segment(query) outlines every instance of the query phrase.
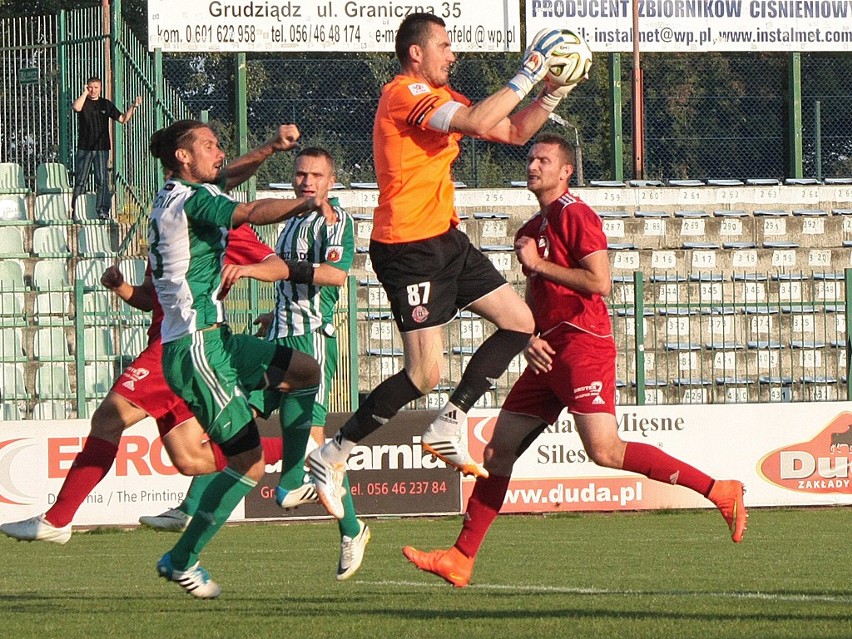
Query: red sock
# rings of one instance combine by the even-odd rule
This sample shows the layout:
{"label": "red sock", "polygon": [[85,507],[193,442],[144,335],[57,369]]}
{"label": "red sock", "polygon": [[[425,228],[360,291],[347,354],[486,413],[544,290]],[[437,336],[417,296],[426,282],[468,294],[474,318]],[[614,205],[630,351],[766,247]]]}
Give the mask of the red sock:
{"label": "red sock", "polygon": [[488,479],[477,478],[473,492],[468,502],[462,530],[455,544],[456,548],[466,556],[472,558],[477,554],[486,534],[501,508],[503,504],[510,477],[504,476],[491,475]]}
{"label": "red sock", "polygon": [[266,464],[274,464],[280,461],[283,456],[283,441],[280,436],[278,437],[261,437],[261,444]]}
{"label": "red sock", "polygon": [[223,470],[227,465],[227,458],[221,449],[219,445],[211,440],[210,442],[209,442],[213,451],[217,471]]}
{"label": "red sock", "polygon": [[624,457],[623,470],[642,474],[654,480],[675,485],[681,485],[689,488],[706,497],[709,493],[714,480],[706,474],[687,464],[669,455],[658,448],[647,444],[628,442]]}
{"label": "red sock", "polygon": [[111,468],[117,453],[117,446],[105,440],[90,436],[85,441],[83,449],[76,457],[66,477],[58,495],[56,503],[47,511],[46,516],[47,521],[57,527],[63,527],[71,523],[74,516],[82,503]]}
{"label": "red sock", "polygon": [[[283,455],[283,443],[281,437],[261,437],[261,444],[266,464],[274,464],[281,460]],[[210,443],[214,455],[217,471],[223,470],[227,465],[227,458],[221,449],[219,445],[212,441]]]}

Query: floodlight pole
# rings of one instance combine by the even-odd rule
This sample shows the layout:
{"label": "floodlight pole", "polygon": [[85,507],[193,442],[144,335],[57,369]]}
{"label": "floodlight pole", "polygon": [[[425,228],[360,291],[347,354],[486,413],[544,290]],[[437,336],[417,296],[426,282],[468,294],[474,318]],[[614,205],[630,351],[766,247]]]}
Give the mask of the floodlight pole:
{"label": "floodlight pole", "polygon": [[632,1],[633,40],[632,101],[633,153],[633,174],[635,179],[644,179],[644,96],[642,70],[640,65],[639,44],[639,13],[638,8],[639,0]]}

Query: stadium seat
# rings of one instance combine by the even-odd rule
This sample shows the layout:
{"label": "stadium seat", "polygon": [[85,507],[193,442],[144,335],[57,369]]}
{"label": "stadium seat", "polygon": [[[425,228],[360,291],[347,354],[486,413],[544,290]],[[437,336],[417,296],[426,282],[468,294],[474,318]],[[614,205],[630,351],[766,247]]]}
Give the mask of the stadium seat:
{"label": "stadium seat", "polygon": [[135,359],[147,345],[147,331],[144,327],[136,326],[128,326],[120,328],[119,335],[119,354],[126,359]]}
{"label": "stadium seat", "polygon": [[99,361],[87,363],[84,368],[84,390],[86,398],[103,398],[109,391],[115,379],[115,366],[114,362]]}
{"label": "stadium seat", "polygon": [[43,292],[36,295],[33,305],[33,319],[36,324],[41,325],[48,326],[52,325],[57,326],[69,325],[73,322],[70,316],[71,302],[71,296],[69,292],[52,292]]}
{"label": "stadium seat", "polygon": [[29,360],[24,353],[22,329],[18,327],[11,327],[5,326],[0,328],[0,360],[7,362],[24,362]]}
{"label": "stadium seat", "polygon": [[14,401],[2,401],[0,404],[0,421],[18,421],[24,418],[25,412],[25,406],[22,402]]}
{"label": "stadium seat", "polygon": [[113,306],[113,294],[104,290],[91,290],[83,293],[82,317],[84,325],[88,326],[113,324],[116,313]]}
{"label": "stadium seat", "polygon": [[29,394],[25,385],[23,364],[4,362],[0,364],[0,397],[5,401],[12,399],[18,399],[25,400],[29,399]]}
{"label": "stadium seat", "polygon": [[24,239],[20,228],[12,226],[7,227],[0,227],[0,259],[19,258],[24,258],[29,257],[29,253],[24,250]]}
{"label": "stadium seat", "polygon": [[48,162],[38,165],[36,171],[36,193],[39,195],[48,193],[59,194],[72,194],[73,188],[70,183],[68,170],[64,164],[56,162]]}
{"label": "stadium seat", "polygon": [[41,399],[69,399],[73,397],[71,389],[69,372],[66,364],[55,362],[43,364],[37,368],[35,376],[35,385],[36,395]]}
{"label": "stadium seat", "polygon": [[0,326],[17,326],[24,325],[26,321],[24,314],[25,297],[23,292],[4,292],[0,291]]}
{"label": "stadium seat", "polygon": [[114,232],[115,226],[102,224],[97,226],[84,226],[78,233],[78,256],[86,258],[115,256],[118,249],[118,244],[117,237]]}
{"label": "stadium seat", "polygon": [[67,264],[64,260],[39,260],[34,265],[32,281],[35,289],[39,291],[58,291],[70,288]]}
{"label": "stadium seat", "polygon": [[28,219],[25,199],[22,195],[10,194],[2,194],[0,197],[0,225],[27,225],[33,222]]}
{"label": "stadium seat", "polygon": [[80,224],[91,224],[102,225],[106,223],[97,216],[96,193],[83,193],[76,199],[75,206],[73,213],[73,220]]}
{"label": "stadium seat", "polygon": [[25,195],[29,194],[30,190],[26,185],[23,168],[20,164],[9,162],[0,163],[0,194],[10,194]]}
{"label": "stadium seat", "polygon": [[24,280],[24,269],[22,263],[16,260],[10,259],[0,260],[0,291],[8,292],[11,291],[23,291],[27,289]]}
{"label": "stadium seat", "polygon": [[72,359],[69,344],[64,327],[54,326],[49,327],[40,328],[35,331],[33,342],[33,357],[38,360],[43,361],[68,361]]}
{"label": "stadium seat", "polygon": [[35,196],[33,207],[33,218],[35,223],[40,225],[57,224],[61,224],[66,225],[72,222],[69,216],[68,204],[66,195],[58,193],[48,193]]}
{"label": "stadium seat", "polygon": [[83,356],[86,361],[114,361],[116,356],[115,350],[113,344],[113,339],[112,330],[108,328],[91,326],[84,328],[84,333]]}
{"label": "stadium seat", "polygon": [[120,260],[119,267],[126,281],[134,285],[141,284],[145,277],[145,273],[147,266],[147,260],[139,258],[130,258]]}
{"label": "stadium seat", "polygon": [[32,254],[38,257],[59,258],[65,258],[70,257],[71,253],[68,243],[65,228],[57,226],[44,226],[34,229],[32,238],[33,238]]}
{"label": "stadium seat", "polygon": [[74,268],[75,279],[82,282],[85,289],[102,289],[100,279],[104,272],[113,262],[104,258],[97,258],[83,259],[78,261]]}
{"label": "stadium seat", "polygon": [[33,408],[32,417],[33,420],[41,420],[45,421],[50,420],[64,420],[73,417],[73,408],[69,402],[60,400],[44,400],[36,403]]}

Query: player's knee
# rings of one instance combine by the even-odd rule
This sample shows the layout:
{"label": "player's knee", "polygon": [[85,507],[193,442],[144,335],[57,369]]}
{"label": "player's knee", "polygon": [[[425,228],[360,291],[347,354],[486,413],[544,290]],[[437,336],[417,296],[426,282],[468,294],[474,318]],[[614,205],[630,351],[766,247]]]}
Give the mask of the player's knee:
{"label": "player's knee", "polygon": [[515,451],[509,449],[498,445],[488,444],[485,449],[483,457],[484,461],[484,465],[491,474],[503,476],[510,476],[512,472],[513,466],[517,458]]}
{"label": "player's knee", "polygon": [[108,441],[117,441],[121,436],[126,426],[121,416],[112,406],[103,401],[96,409],[92,415],[91,422],[91,435]]}
{"label": "player's knee", "polygon": [[188,476],[194,476],[206,474],[215,471],[215,463],[211,471],[210,465],[194,457],[186,455],[175,455],[171,460],[176,469],[183,475]]}
{"label": "player's knee", "polygon": [[321,370],[317,361],[313,358],[303,353],[296,351],[293,355],[290,366],[287,371],[285,378],[285,383],[293,390],[301,389],[319,385],[321,378]]}
{"label": "player's knee", "polygon": [[599,466],[603,467],[616,469],[621,467],[623,456],[618,454],[618,450],[612,446],[590,446],[586,451],[593,462]]}

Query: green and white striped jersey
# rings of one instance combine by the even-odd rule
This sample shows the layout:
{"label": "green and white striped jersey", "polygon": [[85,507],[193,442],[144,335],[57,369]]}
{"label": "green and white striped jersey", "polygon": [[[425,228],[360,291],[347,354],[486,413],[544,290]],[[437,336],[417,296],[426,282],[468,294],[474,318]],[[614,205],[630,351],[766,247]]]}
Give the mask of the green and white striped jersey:
{"label": "green and white striped jersey", "polygon": [[164,315],[162,326],[162,342],[166,343],[226,320],[224,305],[219,298],[223,260],[233,213],[239,203],[212,184],[199,184],[173,179],[168,181],[156,196],[149,222],[149,260],[152,272],[152,278]]}
{"label": "green and white striped jersey", "polygon": [[[283,226],[276,244],[276,253],[281,259],[307,261],[316,265],[324,263],[348,272],[352,265],[355,249],[353,220],[347,212],[331,200],[339,220],[333,225],[329,225],[318,211],[303,217],[290,218]],[[304,335],[319,330],[329,330],[332,325],[334,309],[340,295],[340,287],[297,284],[280,279],[276,284],[275,309],[267,338],[273,340],[283,337]]]}

